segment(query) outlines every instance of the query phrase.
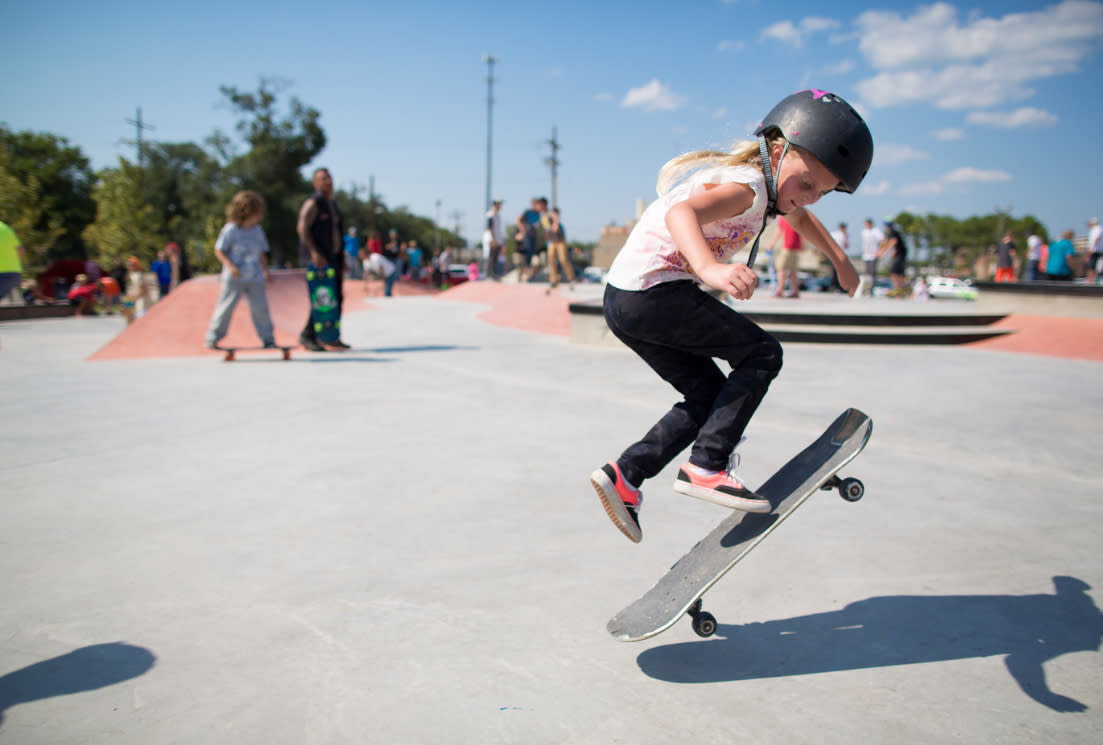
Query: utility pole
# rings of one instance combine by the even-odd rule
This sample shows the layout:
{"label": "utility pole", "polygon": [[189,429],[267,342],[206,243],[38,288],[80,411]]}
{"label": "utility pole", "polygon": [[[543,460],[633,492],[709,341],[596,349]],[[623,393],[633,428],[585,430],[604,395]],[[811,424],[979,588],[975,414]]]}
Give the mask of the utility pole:
{"label": "utility pole", "polygon": [[497,60],[496,56],[484,53],[483,60],[488,65],[487,89],[487,131],[486,154],[486,182],[485,209],[488,213],[491,208],[492,194],[491,188],[492,182],[492,125],[493,85],[494,80],[493,67]]}
{"label": "utility pole", "polygon": [[154,130],[154,126],[144,123],[142,117],[142,111],[139,106],[137,109],[136,119],[129,119],[125,120],[127,124],[135,125],[136,131],[136,140],[132,141],[127,141],[126,144],[134,144],[137,148],[139,169],[142,169],[144,165],[144,155],[143,130]]}
{"label": "utility pole", "polygon": [[557,169],[561,162],[558,158],[557,154],[561,147],[557,139],[557,128],[553,126],[552,134],[552,138],[546,142],[551,148],[551,156],[545,159],[545,163],[550,166],[551,172],[551,207],[558,207],[557,190]]}

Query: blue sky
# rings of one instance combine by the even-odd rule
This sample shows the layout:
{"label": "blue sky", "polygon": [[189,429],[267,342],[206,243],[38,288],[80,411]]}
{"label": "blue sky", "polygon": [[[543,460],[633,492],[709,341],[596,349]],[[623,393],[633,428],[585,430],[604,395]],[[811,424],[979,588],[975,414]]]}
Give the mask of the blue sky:
{"label": "blue sky", "polygon": [[687,150],[721,147],[749,136],[759,118],[781,97],[810,86],[842,94],[866,116],[877,143],[874,164],[858,195],[830,194],[813,209],[830,226],[908,210],[966,217],[1009,207],[1015,215],[1034,214],[1053,232],[1071,229],[1083,234],[1088,217],[1103,215],[1103,1],[914,4],[740,0],[521,3],[369,2],[290,3],[279,1],[136,3],[39,0],[6,8],[0,119],[9,127],[64,135],[101,168],[133,155],[131,120],[140,106],[153,140],[199,142],[216,128],[234,136],[234,118],[218,91],[220,84],[255,91],[261,75],[288,81],[283,101],[294,96],[321,112],[329,143],[314,165],[328,165],[340,187],[374,185],[388,205],[436,216],[475,239],[481,230],[486,178],[486,53],[495,54],[492,191],[512,219],[534,195],[551,195],[548,142],[555,126],[561,143],[558,194],[569,238],[595,241],[603,225],[633,217],[636,199],[653,200],[656,172],[667,159]]}

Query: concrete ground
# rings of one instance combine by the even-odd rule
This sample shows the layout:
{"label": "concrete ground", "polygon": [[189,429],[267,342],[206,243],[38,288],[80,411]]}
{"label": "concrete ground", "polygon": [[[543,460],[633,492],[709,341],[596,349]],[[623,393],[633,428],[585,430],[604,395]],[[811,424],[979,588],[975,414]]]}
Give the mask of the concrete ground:
{"label": "concrete ground", "polygon": [[785,367],[748,431],[743,473],[759,484],[849,405],[875,420],[871,444],[845,472],[866,482],[866,498],[851,505],[828,493],[816,496],[705,597],[721,625],[716,638],[699,640],[686,621],[647,643],[619,644],[603,630],[607,619],[643,592],[723,516],[721,509],[673,493],[674,466],[645,486],[644,542],[633,546],[609,523],[587,481],[588,473],[641,434],[674,401],[674,393],[629,352],[571,345],[563,335],[520,330],[481,320],[487,306],[442,296],[374,298],[371,311],[347,314],[344,329],[351,352],[251,357],[229,364],[211,356],[87,360],[120,333],[121,320],[109,317],[10,322],[0,326],[0,472],[5,517],[0,527],[0,744],[106,743],[555,743],[1097,743],[1103,727],[1102,615],[1096,601],[1103,586],[1100,363],[959,347],[786,346]]}

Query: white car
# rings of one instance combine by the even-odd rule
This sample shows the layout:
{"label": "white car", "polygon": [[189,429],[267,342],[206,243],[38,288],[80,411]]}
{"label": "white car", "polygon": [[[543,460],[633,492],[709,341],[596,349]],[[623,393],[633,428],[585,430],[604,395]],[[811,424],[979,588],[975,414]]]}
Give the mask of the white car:
{"label": "white car", "polygon": [[929,294],[931,298],[948,298],[955,299],[976,300],[977,292],[976,287],[964,280],[948,277],[933,277],[928,279]]}

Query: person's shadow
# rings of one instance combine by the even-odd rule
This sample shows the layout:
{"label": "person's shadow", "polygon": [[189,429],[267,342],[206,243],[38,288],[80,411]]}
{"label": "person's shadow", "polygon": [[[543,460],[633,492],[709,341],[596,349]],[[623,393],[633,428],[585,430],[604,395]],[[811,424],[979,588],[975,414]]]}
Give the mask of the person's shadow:
{"label": "person's shadow", "polygon": [[156,657],[146,648],[119,642],[82,647],[66,654],[33,664],[0,677],[0,726],[7,710],[16,705],[52,697],[99,689],[137,677],[149,671],[155,665]]}
{"label": "person's shadow", "polygon": [[718,632],[725,640],[682,643],[648,649],[637,657],[641,670],[649,676],[670,682],[701,683],[757,679],[1002,655],[1007,669],[1026,696],[1060,713],[1085,711],[1085,704],[1049,689],[1043,664],[1065,653],[1098,650],[1103,636],[1103,615],[1086,591],[1091,587],[1075,577],[1053,577],[1056,595],[928,596],[887,596],[854,602],[837,611],[740,626],[721,625]]}

